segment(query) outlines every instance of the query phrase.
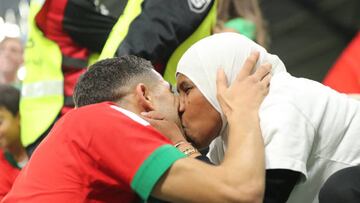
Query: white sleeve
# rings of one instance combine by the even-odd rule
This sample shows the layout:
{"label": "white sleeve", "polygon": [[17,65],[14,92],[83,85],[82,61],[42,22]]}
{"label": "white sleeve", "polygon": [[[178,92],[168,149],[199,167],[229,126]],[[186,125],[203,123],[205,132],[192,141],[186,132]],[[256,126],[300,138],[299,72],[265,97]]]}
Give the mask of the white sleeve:
{"label": "white sleeve", "polygon": [[209,147],[209,151],[207,155],[207,156],[213,164],[218,165],[221,163],[224,157],[225,148],[224,143],[221,136],[220,136],[211,142],[211,143]]}
{"label": "white sleeve", "polygon": [[260,123],[263,137],[264,137],[266,157],[266,169],[287,169],[300,172],[307,178],[307,171],[306,167],[308,159],[312,149],[312,145],[314,140],[315,130],[313,126],[306,116],[294,105],[290,103],[277,103],[260,110]]}

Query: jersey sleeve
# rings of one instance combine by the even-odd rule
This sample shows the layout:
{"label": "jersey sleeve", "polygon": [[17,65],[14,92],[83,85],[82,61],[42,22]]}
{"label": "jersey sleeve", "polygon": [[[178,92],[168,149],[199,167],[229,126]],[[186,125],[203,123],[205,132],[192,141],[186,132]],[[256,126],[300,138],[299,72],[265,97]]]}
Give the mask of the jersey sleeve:
{"label": "jersey sleeve", "polygon": [[307,179],[307,173],[306,164],[310,155],[315,134],[315,130],[312,124],[302,112],[296,106],[288,102],[283,103],[279,103],[268,106],[260,112],[260,122],[265,144],[266,162],[266,169],[286,169],[299,172],[304,176],[301,177]]}
{"label": "jersey sleeve", "polygon": [[170,144],[170,141],[150,126],[147,122],[131,112],[112,106],[112,109],[108,112],[107,120],[103,120],[103,132],[99,135],[92,136],[91,145],[91,151],[93,151],[93,157],[96,161],[97,166],[102,174],[107,179],[113,180],[114,184],[125,185],[126,188],[131,189],[139,195],[143,199],[147,199],[156,183],[159,179],[169,168],[176,160],[186,156]]}

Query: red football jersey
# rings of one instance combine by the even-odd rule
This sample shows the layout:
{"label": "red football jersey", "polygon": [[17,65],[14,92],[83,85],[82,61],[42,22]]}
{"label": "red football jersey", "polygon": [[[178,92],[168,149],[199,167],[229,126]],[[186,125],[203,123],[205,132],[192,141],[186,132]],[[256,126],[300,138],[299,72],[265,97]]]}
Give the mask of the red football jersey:
{"label": "red football jersey", "polygon": [[35,151],[27,165],[21,172],[16,180],[12,189],[4,199],[3,203],[14,202],[60,203],[69,202],[75,203],[80,202],[134,202],[139,196],[143,199],[147,199],[157,181],[175,161],[186,156],[172,146],[170,140],[161,134],[140,117],[133,113],[106,102],[87,106],[72,110],[59,120],[49,134]]}
{"label": "red football jersey", "polygon": [[20,171],[20,169],[15,166],[11,165],[9,161],[8,161],[4,152],[0,149],[0,202],[4,196],[9,192],[14,182]]}

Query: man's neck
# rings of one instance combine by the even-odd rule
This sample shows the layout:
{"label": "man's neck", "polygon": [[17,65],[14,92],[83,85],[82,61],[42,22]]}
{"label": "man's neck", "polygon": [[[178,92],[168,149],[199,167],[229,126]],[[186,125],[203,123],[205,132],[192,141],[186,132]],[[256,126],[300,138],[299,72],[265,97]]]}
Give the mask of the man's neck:
{"label": "man's neck", "polygon": [[19,143],[15,144],[14,145],[7,148],[7,151],[13,156],[14,160],[18,163],[28,159],[28,158],[25,148],[21,145],[20,141]]}
{"label": "man's neck", "polygon": [[121,101],[115,102],[114,102],[117,106],[132,112],[138,115],[142,112],[142,109],[139,108],[138,105],[135,104],[137,103],[132,100],[133,98],[129,97],[131,98],[122,98]]}

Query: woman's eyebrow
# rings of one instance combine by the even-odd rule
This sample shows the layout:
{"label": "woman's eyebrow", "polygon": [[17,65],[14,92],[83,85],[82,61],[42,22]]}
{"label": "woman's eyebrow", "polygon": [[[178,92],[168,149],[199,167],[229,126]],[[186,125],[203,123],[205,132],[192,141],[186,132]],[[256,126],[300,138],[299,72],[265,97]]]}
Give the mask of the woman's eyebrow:
{"label": "woman's eyebrow", "polygon": [[184,83],[184,81],[182,81],[179,85],[178,83],[176,88],[179,93],[181,88],[182,89],[183,89]]}

